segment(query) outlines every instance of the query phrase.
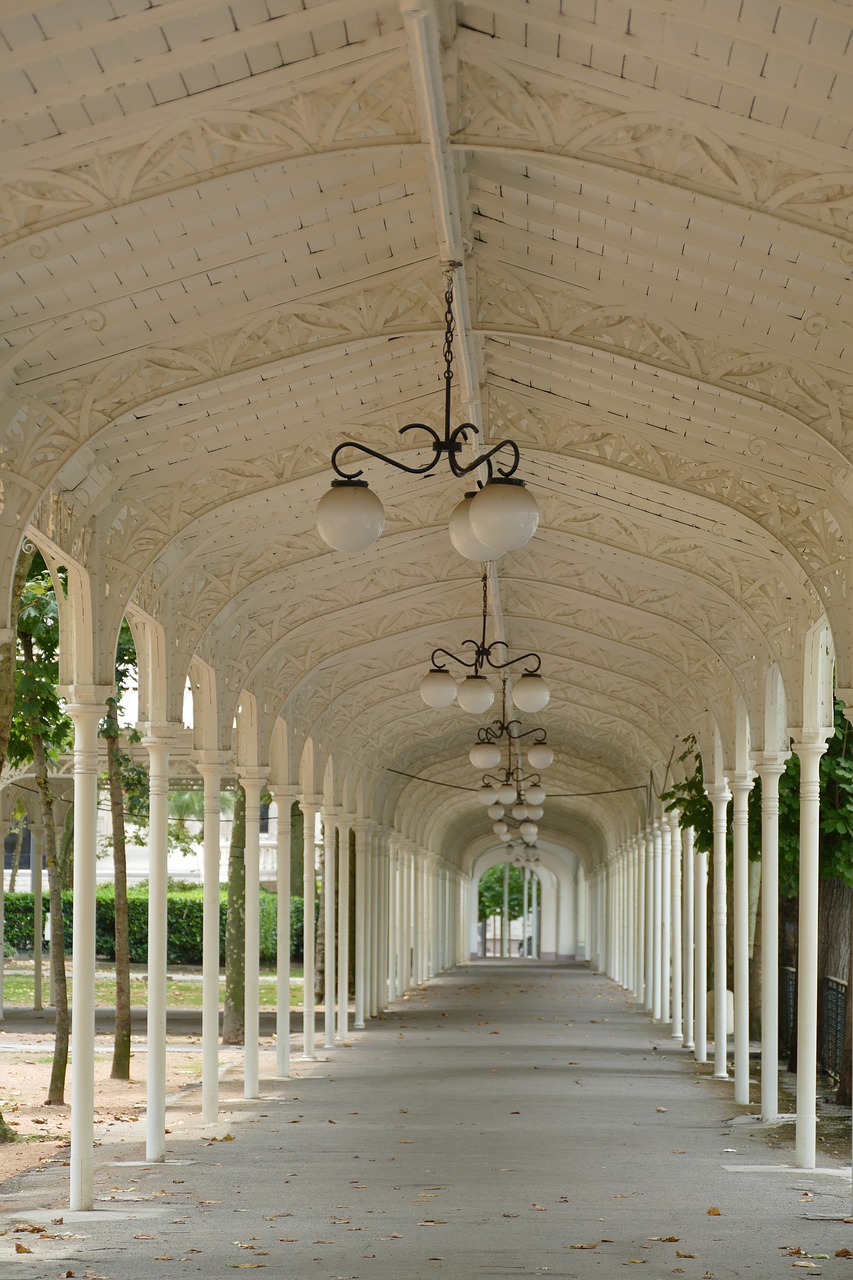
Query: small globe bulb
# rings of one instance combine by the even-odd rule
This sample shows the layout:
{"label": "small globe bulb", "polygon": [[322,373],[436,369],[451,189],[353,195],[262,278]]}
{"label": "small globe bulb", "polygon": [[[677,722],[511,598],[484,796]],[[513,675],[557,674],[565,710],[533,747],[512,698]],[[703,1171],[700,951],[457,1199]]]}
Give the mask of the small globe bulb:
{"label": "small globe bulb", "polygon": [[361,551],[372,545],[380,536],[384,527],[384,511],[381,501],[369,488],[365,481],[340,479],[332,481],[331,487],[323,496],[317,506],[316,515],[317,530],[324,542],[333,549],[350,553]]}
{"label": "small globe bulb", "polygon": [[460,707],[467,712],[474,714],[482,714],[492,706],[495,696],[494,690],[487,680],[481,676],[469,676],[461,682],[457,688],[457,700]]}
{"label": "small globe bulb", "polygon": [[491,743],[476,743],[469,751],[469,760],[474,767],[480,769],[491,769],[499,764],[501,756],[499,748]]}
{"label": "small globe bulb", "polygon": [[449,525],[449,534],[451,542],[456,550],[467,559],[481,563],[496,560],[500,554],[495,548],[486,545],[476,538],[471,528],[470,519],[470,509],[473,498],[477,495],[476,491],[465,494],[462,500],[454,509],[451,515]]}
{"label": "small globe bulb", "polygon": [[498,554],[521,548],[534,536],[539,522],[539,511],[535,500],[527,491],[522,481],[514,478],[492,477],[472,499],[469,511],[470,526],[474,537],[485,546],[494,548]]}
{"label": "small globe bulb", "polygon": [[527,753],[527,758],[531,767],[538,769],[544,769],[549,767],[553,763],[554,757],[553,751],[546,743],[538,743],[531,746]]}
{"label": "small globe bulb", "polygon": [[540,675],[533,673],[523,675],[513,683],[512,692],[512,701],[519,710],[530,713],[534,713],[543,709],[548,703],[550,699],[550,690],[546,682]]}
{"label": "small globe bulb", "polygon": [[424,677],[421,682],[420,689],[421,696],[426,705],[437,709],[447,707],[456,699],[457,689],[456,682],[450,672],[433,667]]}

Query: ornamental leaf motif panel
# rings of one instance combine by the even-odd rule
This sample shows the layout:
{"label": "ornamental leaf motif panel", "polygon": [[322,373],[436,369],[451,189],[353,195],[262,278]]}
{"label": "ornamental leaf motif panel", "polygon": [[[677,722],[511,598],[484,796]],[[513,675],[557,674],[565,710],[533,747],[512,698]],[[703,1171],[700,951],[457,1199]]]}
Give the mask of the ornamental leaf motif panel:
{"label": "ornamental leaf motif panel", "polygon": [[[403,48],[371,55],[367,45],[361,69],[342,84],[303,82],[275,101],[246,108],[217,109],[170,124],[141,144],[93,154],[55,169],[23,169],[7,174],[0,188],[0,245],[44,230],[233,172],[356,146],[409,145],[418,139],[408,62]],[[34,241],[30,252],[39,257],[40,243]]]}
{"label": "ornamental leaf motif panel", "polygon": [[853,450],[849,411],[853,401],[853,383],[832,382],[802,359],[785,360],[764,352],[746,352],[709,344],[706,339],[684,333],[660,317],[578,302],[567,285],[550,289],[537,277],[525,278],[503,266],[499,271],[481,259],[476,262],[477,323],[486,331],[526,333],[612,353],[755,398],[798,419],[832,444]]}
{"label": "ornamental leaf motif panel", "polygon": [[797,224],[853,238],[853,180],[849,172],[821,172],[809,166],[804,155],[800,161],[779,157],[775,149],[750,150],[740,134],[727,139],[722,130],[710,130],[696,120],[652,110],[632,110],[584,95],[581,90],[565,91],[565,73],[519,72],[490,47],[487,53],[474,37],[460,34],[459,117],[462,124],[453,139],[460,145],[489,147],[500,145],[586,159],[744,207],[764,211]]}
{"label": "ornamental leaf motif panel", "polygon": [[[309,352],[313,347],[355,341],[417,328],[427,331],[443,328],[442,304],[435,290],[434,265],[430,262],[397,271],[389,301],[389,280],[348,293],[346,298],[314,303],[300,303],[242,323],[236,331],[211,335],[190,346],[171,349],[155,347],[111,360],[93,374],[89,381],[65,379],[53,388],[40,388],[38,397],[27,397],[25,403],[32,422],[39,424],[37,451],[30,446],[22,453],[34,482],[47,487],[60,461],[69,456],[72,448],[132,410],[172,394],[264,368]],[[7,435],[10,453],[18,455],[19,434]]]}

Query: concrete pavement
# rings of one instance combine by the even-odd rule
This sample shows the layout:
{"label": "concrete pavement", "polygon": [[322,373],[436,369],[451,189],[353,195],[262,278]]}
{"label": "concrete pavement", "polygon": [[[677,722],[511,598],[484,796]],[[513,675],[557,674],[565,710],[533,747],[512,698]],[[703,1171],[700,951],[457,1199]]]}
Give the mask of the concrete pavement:
{"label": "concrete pavement", "polygon": [[[96,1212],[67,1213],[67,1170],[56,1164],[3,1185],[0,1279],[40,1280],[67,1275],[115,1280],[160,1280],[197,1275],[224,1280],[236,1269],[262,1269],[278,1280],[471,1280],[504,1276],[622,1277],[626,1268],[643,1267],[640,1276],[728,1280],[813,1275],[853,1277],[852,1237],[850,1171],[830,1163],[810,1174],[782,1167],[789,1154],[768,1147],[761,1126],[736,1122],[730,1085],[703,1074],[634,1007],[624,992],[583,965],[553,966],[518,961],[466,965],[414,992],[322,1061],[294,1061],[294,1079],[262,1078],[262,1098],[245,1102],[239,1078],[223,1084],[222,1121],[209,1129],[197,1124],[198,1090],[185,1091],[169,1108],[168,1162],[146,1166],[142,1146],[107,1142],[96,1151]],[[15,1224],[45,1224],[45,1233],[14,1231]],[[264,1051],[260,1068],[274,1069],[274,1055]]]}

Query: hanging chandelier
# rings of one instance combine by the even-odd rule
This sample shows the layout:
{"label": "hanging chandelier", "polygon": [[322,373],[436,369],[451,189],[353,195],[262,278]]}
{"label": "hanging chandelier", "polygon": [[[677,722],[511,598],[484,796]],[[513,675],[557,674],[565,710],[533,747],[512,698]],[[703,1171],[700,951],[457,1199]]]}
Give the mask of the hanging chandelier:
{"label": "hanging chandelier", "polygon": [[[523,673],[515,678],[512,685],[512,700],[517,709],[534,714],[546,706],[550,698],[550,689],[540,673],[541,660],[538,654],[531,652],[500,661],[495,650],[507,650],[507,643],[501,639],[486,644],[488,604],[488,572],[482,574],[482,626],[480,640],[466,639],[461,646],[471,648],[474,656],[466,658],[439,647],[432,652],[430,669],[421,681],[420,690],[423,701],[432,708],[444,708],[456,700],[462,709],[474,714],[483,714],[494,704],[495,690],[482,672],[487,667],[504,673],[521,662],[526,664]],[[471,674],[458,682],[445,663],[448,659],[469,670]]]}
{"label": "hanging chandelier", "polygon": [[[521,843],[525,847],[533,847],[538,836],[538,822],[543,815],[543,803],[547,795],[541,784],[540,773],[553,762],[554,755],[547,743],[547,731],[540,726],[525,731],[518,719],[506,719],[506,683],[504,679],[502,691],[502,716],[491,724],[478,729],[477,741],[469,750],[469,759],[476,768],[489,770],[500,766],[503,756],[500,744],[505,739],[506,761],[499,774],[484,773],[478,795],[493,823],[493,832],[503,844]],[[520,759],[523,739],[533,739],[527,749],[527,761],[535,772],[525,773]]]}
{"label": "hanging chandelier", "polygon": [[433,455],[415,467],[354,440],[342,441],[331,454],[331,465],[337,477],[319,503],[316,514],[317,528],[322,540],[332,549],[353,553],[366,549],[378,539],[384,526],[384,509],[378,496],[370,489],[361,468],[344,467],[339,460],[343,451],[354,450],[410,474],[425,475],[433,471],[445,456],[452,474],[459,479],[485,467],[486,482],[477,481],[477,489],[466,493],[451,515],[449,534],[454,547],[465,557],[480,562],[495,560],[505,552],[525,546],[538,528],[539,511],[535,500],[515,473],[521,460],[518,445],[510,439],[498,442],[463,466],[457,455],[479,434],[479,428],[470,421],[451,427],[451,402],[454,330],[452,272],[462,264],[450,263],[446,272],[444,357],[444,436],[424,423],[411,423],[400,428],[400,437],[412,432],[425,432]]}

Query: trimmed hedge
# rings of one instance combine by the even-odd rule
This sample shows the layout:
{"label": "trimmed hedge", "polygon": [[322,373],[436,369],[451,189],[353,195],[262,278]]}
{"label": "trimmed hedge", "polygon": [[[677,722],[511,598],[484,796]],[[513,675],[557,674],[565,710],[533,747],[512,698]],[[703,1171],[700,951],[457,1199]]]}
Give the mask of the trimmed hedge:
{"label": "trimmed hedge", "polygon": [[[169,890],[167,908],[167,964],[202,965],[203,911],[203,892],[201,888]],[[34,896],[30,893],[14,893],[5,895],[5,944],[14,951],[32,952],[34,933]],[[128,890],[130,963],[147,964],[148,910],[148,887],[140,886]],[[96,953],[106,960],[115,960],[114,932],[114,891],[112,884],[99,887],[96,898]],[[274,964],[276,960],[276,930],[277,900],[274,894],[261,889],[260,900],[260,960],[262,964]],[[304,904],[302,898],[291,898],[291,957],[296,962],[302,961],[302,927]],[[66,954],[72,951],[73,893],[64,891],[62,899]],[[220,891],[220,965],[224,964],[224,948],[227,894],[224,888]]]}

